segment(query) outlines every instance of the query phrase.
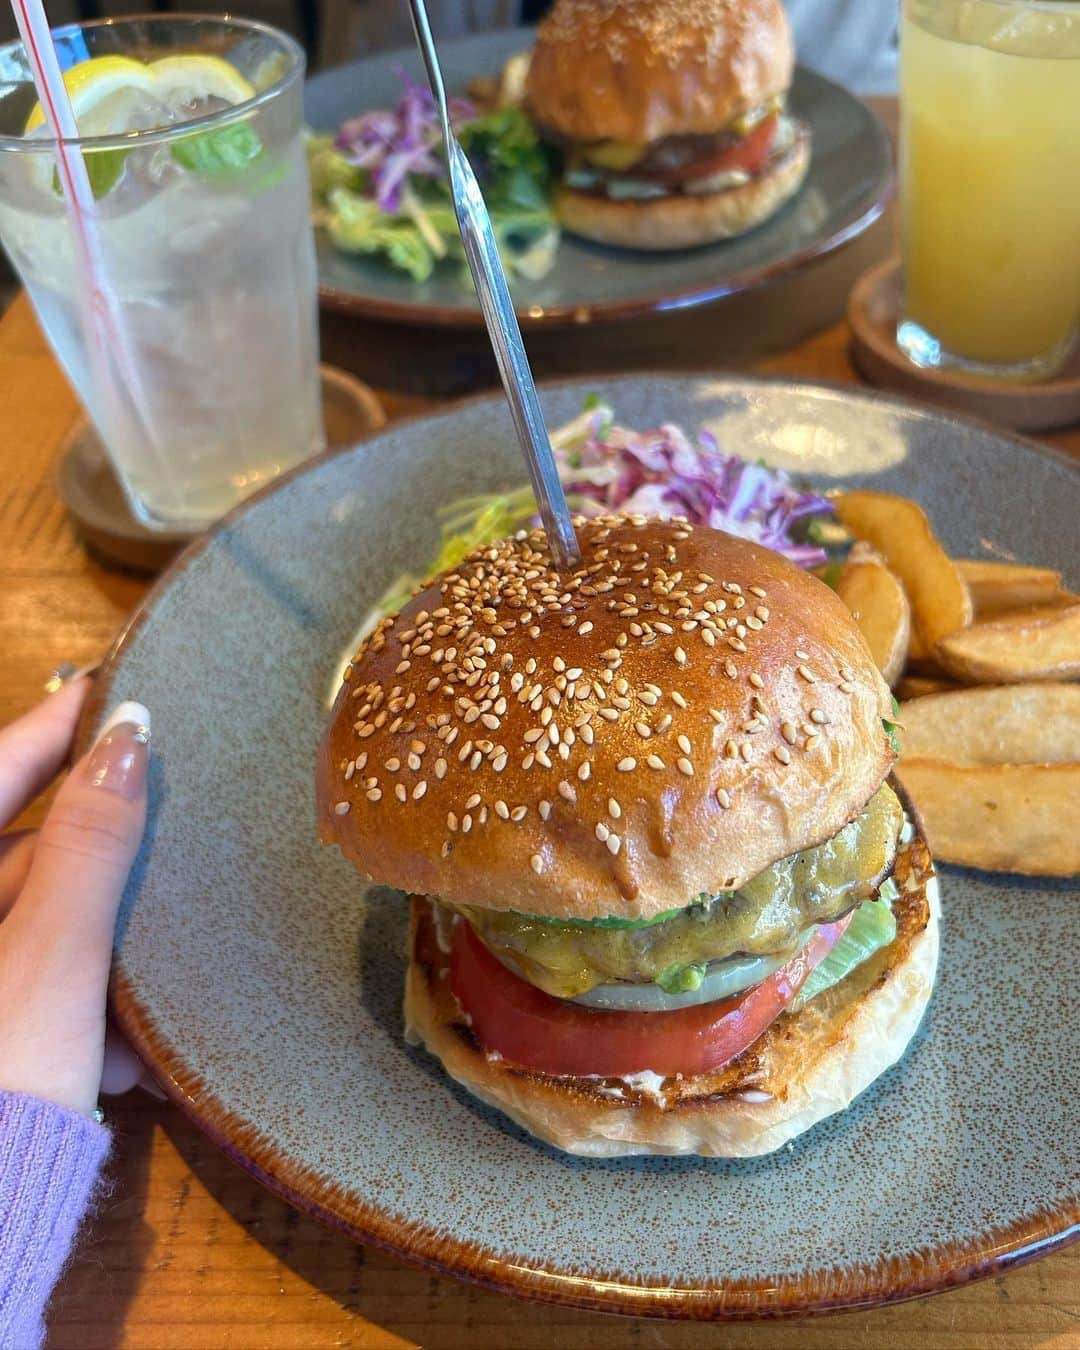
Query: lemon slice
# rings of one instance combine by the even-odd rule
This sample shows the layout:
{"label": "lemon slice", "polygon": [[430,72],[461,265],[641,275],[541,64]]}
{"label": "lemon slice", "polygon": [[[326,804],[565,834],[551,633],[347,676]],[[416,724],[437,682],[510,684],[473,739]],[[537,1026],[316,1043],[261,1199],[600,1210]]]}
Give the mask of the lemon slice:
{"label": "lemon slice", "polygon": [[[64,82],[77,122],[87,119],[101,104],[119,93],[130,91],[142,91],[152,95],[155,91],[154,78],[148,66],[132,58],[110,55],[88,59],[69,68],[64,72]],[[45,119],[40,103],[35,103],[24,128],[24,133],[28,134],[44,124]]]}
{"label": "lemon slice", "polygon": [[235,105],[255,96],[255,89],[235,67],[222,58],[210,55],[181,55],[154,60],[148,68],[153,77],[156,96],[174,109],[213,98]]}
{"label": "lemon slice", "polygon": [[[162,58],[149,64],[128,57],[109,55],[88,59],[64,71],[64,81],[76,120],[81,125],[94,122],[94,114],[120,95],[147,94],[172,113],[211,98],[235,105],[254,96],[254,88],[235,67],[220,57],[209,55],[181,55]],[[35,104],[26,122],[24,133],[29,134],[45,122],[40,104]],[[122,133],[133,128],[126,126],[106,127],[92,127],[92,134]]]}

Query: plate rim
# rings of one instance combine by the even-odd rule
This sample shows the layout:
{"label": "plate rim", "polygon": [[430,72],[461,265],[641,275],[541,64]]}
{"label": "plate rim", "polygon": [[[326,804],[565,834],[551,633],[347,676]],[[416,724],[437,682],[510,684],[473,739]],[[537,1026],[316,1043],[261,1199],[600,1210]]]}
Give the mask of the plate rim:
{"label": "plate rim", "polygon": [[[830,92],[856,105],[867,116],[885,168],[875,197],[861,213],[847,215],[833,231],[797,252],[715,282],[673,292],[641,294],[626,300],[610,300],[576,305],[562,304],[547,307],[514,305],[522,329],[547,330],[606,322],[615,322],[689,309],[753,291],[834,253],[855,240],[880,218],[896,191],[896,161],[892,142],[880,116],[864,99],[809,66],[797,65],[796,70],[827,86]],[[416,326],[457,329],[482,329],[484,320],[479,308],[366,296],[319,281],[318,290],[319,308],[344,316]],[[394,52],[374,54],[350,65],[395,56]],[[519,28],[510,31],[532,34],[533,29]],[[313,78],[318,79],[334,73],[328,70]],[[400,48],[397,54],[408,52],[409,48]]]}
{"label": "plate rim", "polygon": [[[114,965],[108,994],[111,1013],[171,1102],[225,1155],[287,1203],[357,1242],[371,1244],[417,1266],[511,1295],[608,1314],[716,1321],[768,1320],[880,1306],[934,1294],[1000,1273],[1080,1241],[1080,1197],[1072,1197],[983,1232],[972,1240],[890,1257],[862,1270],[856,1280],[842,1267],[808,1269],[792,1275],[674,1287],[661,1281],[622,1283],[616,1275],[580,1276],[544,1262],[509,1265],[498,1251],[439,1231],[436,1226],[401,1220],[348,1192],[277,1148],[260,1129],[226,1107],[155,1029],[152,1013],[139,998],[128,976]],[[502,393],[488,390],[444,407],[400,419],[341,450],[303,462],[228,512],[167,566],[123,624],[97,671],[78,724],[77,747],[81,755],[107,705],[120,659],[177,578],[241,516],[296,479],[313,472],[337,453],[369,452],[379,439],[414,424],[432,423],[484,402],[501,403]],[[542,380],[540,389],[576,388],[591,383],[660,379],[826,393],[980,430],[1080,473],[1080,462],[1063,451],[969,417],[844,383],[702,371],[646,371]]]}

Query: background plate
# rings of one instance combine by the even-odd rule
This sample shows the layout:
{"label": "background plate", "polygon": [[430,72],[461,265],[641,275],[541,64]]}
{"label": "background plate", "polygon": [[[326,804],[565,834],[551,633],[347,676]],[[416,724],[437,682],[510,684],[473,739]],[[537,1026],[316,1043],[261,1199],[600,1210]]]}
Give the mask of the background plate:
{"label": "background plate", "polygon": [[[687,251],[649,253],[605,247],[564,236],[552,271],[539,282],[516,279],[512,287],[522,325],[580,323],[690,306],[741,292],[775,279],[853,239],[879,216],[891,182],[891,154],[887,134],[874,114],[860,100],[816,73],[798,68],[790,96],[791,111],[810,125],[813,137],[811,167],[800,193],[773,218],[740,239]],[[341,254],[320,230],[316,234],[321,301],[325,306],[357,315],[423,324],[481,325],[481,315],[474,295],[462,287],[454,267],[440,272],[421,285],[374,259]],[[377,56],[320,74],[305,86],[305,114],[316,130],[335,130],[343,119],[375,107],[392,106],[401,95],[400,68],[424,83],[419,58],[413,49]],[[440,44],[440,55],[448,89],[463,92],[473,76],[496,74],[507,57],[532,45],[534,30],[518,29],[474,36]]]}
{"label": "background plate", "polygon": [[[122,1024],[179,1104],[245,1167],[293,1202],[350,1232],[437,1268],[520,1293],[611,1311],[702,1317],[766,1316],[907,1297],[980,1276],[1068,1240],[1080,1222],[1075,1094],[1080,1075],[1080,967],[1076,886],[946,869],[940,978],[928,1017],[906,1057],[850,1108],[770,1158],[753,1161],[575,1159],[546,1148],[461,1091],[400,1035],[406,908],[395,893],[365,888],[338,852],[316,844],[312,775],[332,671],[363,613],[393,575],[433,554],[436,506],[453,496],[525,480],[504,401],[496,396],[392,428],[350,451],[314,463],[240,510],[185,555],[151,593],[100,675],[85,734],[117,698],[144,699],[155,718],[151,822],[127,898],[118,950],[114,1003]],[[548,386],[541,397],[552,424],[575,414],[592,388],[612,401],[626,424],[709,423],[727,448],[799,469],[824,486],[843,477],[911,494],[926,506],[951,552],[1020,558],[1061,568],[1075,587],[1080,477],[1065,459],[966,422],[869,395],[742,379],[634,378]]]}

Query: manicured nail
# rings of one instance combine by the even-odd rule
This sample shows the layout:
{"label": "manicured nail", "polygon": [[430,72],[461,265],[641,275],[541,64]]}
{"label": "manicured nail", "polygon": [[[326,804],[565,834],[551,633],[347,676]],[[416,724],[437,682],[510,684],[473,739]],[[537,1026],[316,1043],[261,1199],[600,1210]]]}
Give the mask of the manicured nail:
{"label": "manicured nail", "polygon": [[135,702],[122,702],[112,713],[102,728],[90,754],[88,768],[92,786],[119,793],[130,800],[136,799],[144,788],[149,757],[150,713],[144,706]]}

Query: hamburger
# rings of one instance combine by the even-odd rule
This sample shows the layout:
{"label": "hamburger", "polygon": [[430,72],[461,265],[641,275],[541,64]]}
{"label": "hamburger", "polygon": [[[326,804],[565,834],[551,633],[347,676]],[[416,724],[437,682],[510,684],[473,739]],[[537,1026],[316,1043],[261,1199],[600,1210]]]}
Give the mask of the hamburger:
{"label": "hamburger", "polygon": [[397,616],[383,620],[347,668],[317,760],[320,831],[368,878],[412,894],[404,1025],[462,1085],[546,1142],[574,1153],[601,1156],[648,1153],[742,1156],[769,1152],[846,1104],[904,1052],[930,997],[937,960],[937,890],[927,844],[888,780],[895,753],[890,737],[891,697],[849,612],[833,591],[777,553],[725,533],[676,521],[611,516],[577,522],[584,562],[568,577],[554,570],[542,531],[525,532],[477,551],[421,589]]}
{"label": "hamburger", "polygon": [[793,43],[781,0],[558,0],[539,30],[526,81],[525,103],[541,135],[563,152],[565,168],[555,207],[562,223],[570,232],[605,243],[655,251],[693,247],[745,233],[768,218],[795,194],[805,178],[810,158],[810,131],[786,112],[786,97],[794,70]]}

